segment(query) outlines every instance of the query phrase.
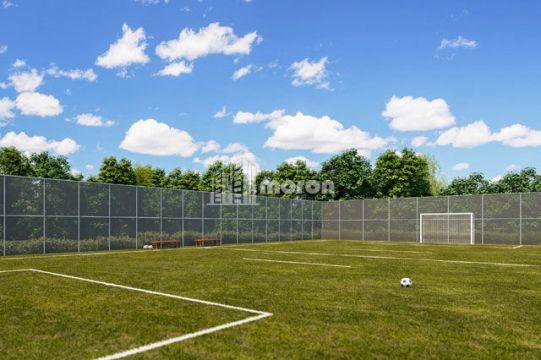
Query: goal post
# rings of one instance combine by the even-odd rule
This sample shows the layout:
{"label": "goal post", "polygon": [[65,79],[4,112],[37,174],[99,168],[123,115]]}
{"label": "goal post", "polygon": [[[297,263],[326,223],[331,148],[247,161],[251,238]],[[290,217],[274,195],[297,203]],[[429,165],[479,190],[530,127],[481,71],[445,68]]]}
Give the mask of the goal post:
{"label": "goal post", "polygon": [[440,243],[463,244],[474,244],[474,213],[420,213],[420,243]]}

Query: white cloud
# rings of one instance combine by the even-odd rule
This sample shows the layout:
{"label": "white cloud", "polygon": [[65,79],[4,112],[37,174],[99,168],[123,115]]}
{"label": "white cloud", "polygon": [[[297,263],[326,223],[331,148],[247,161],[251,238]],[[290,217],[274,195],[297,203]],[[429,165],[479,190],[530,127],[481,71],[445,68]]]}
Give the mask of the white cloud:
{"label": "white cloud", "polygon": [[462,163],[458,163],[454,165],[453,164],[452,170],[457,171],[461,171],[466,170],[470,168],[470,164],[465,162],[460,162]]}
{"label": "white cloud", "polygon": [[532,147],[541,146],[541,131],[531,129],[523,125],[519,124],[515,124],[508,127],[502,128],[499,132],[494,134],[494,140],[499,141],[506,145],[513,147]]}
{"label": "white cloud", "polygon": [[96,65],[109,69],[117,67],[125,67],[134,64],[145,64],[150,61],[149,57],[144,53],[147,46],[145,33],[143,28],[139,27],[134,32],[127,24],[123,24],[122,28],[123,36],[114,43],[110,45],[109,49],[103,54],[99,56],[96,61]]}
{"label": "white cloud", "polygon": [[39,73],[36,69],[32,69],[31,71],[27,72],[22,72],[13,74],[8,77],[17,92],[32,92],[36,90],[43,82],[43,74]]}
{"label": "white cloud", "polygon": [[416,147],[420,147],[428,143],[428,138],[424,136],[416,136],[418,137],[414,137],[411,141],[411,146]]}
{"label": "white cloud", "polygon": [[361,130],[355,126],[349,128],[345,128],[342,123],[325,116],[319,118],[298,112],[296,115],[286,115],[278,119],[270,121],[266,126],[274,131],[273,135],[265,142],[264,147],[294,150],[309,150],[315,153],[333,154],[345,150],[353,148],[357,149],[363,155],[369,156],[371,151],[383,148],[396,139],[392,138],[371,137],[367,132]]}
{"label": "white cloud", "polygon": [[400,98],[393,96],[386,105],[386,109],[381,115],[392,120],[389,126],[393,129],[400,131],[421,131],[445,128],[455,124],[455,118],[451,112],[445,100],[440,98],[432,100],[429,100],[423,97],[414,98],[411,96],[407,96]]}
{"label": "white cloud", "polygon": [[227,116],[228,114],[226,106],[222,106],[221,110],[217,112],[214,114],[214,118],[223,118]]}
{"label": "white cloud", "polygon": [[248,65],[243,67],[242,67],[237,70],[233,73],[232,78],[233,80],[237,80],[245,76],[250,74],[252,71],[253,65]]}
{"label": "white cloud", "polygon": [[268,114],[259,112],[256,113],[244,112],[241,111],[236,113],[233,123],[238,124],[256,123],[264,121],[271,121],[283,117],[285,110],[281,109],[282,110],[276,110]]}
{"label": "white cloud", "polygon": [[442,39],[439,48],[438,46],[438,50],[445,49],[455,49],[459,48],[470,49],[476,48],[479,44],[474,40],[468,39],[461,36],[457,36],[459,37],[455,39]]}
{"label": "white cloud", "polygon": [[506,170],[507,172],[511,172],[517,170],[521,168],[521,166],[516,164],[509,164],[511,165],[507,166]]}
{"label": "white cloud", "polygon": [[85,114],[81,114],[76,117],[76,123],[83,126],[98,127],[111,127],[114,123],[113,121],[109,120],[103,120],[101,116],[98,116],[93,114],[87,113],[83,113]]}
{"label": "white cloud", "polygon": [[463,127],[454,127],[442,133],[437,139],[435,143],[440,146],[447,145],[451,145],[456,148],[472,148],[492,141],[492,133],[484,121],[480,120]]}
{"label": "white cloud", "polygon": [[47,74],[56,78],[62,77],[66,77],[73,80],[85,80],[93,82],[97,79],[97,74],[91,69],[84,70],[78,69],[64,70],[60,69],[56,66],[53,65],[46,70]]}
{"label": "white cloud", "polygon": [[217,155],[213,156],[203,159],[197,157],[194,160],[195,163],[201,164],[206,167],[208,167],[217,161],[221,161],[226,164],[234,164],[240,166],[249,179],[253,180],[258,173],[260,172],[261,168],[259,160],[256,155],[249,151],[245,150],[232,155]]}
{"label": "white cloud", "polygon": [[15,102],[10,99],[6,97],[5,97],[1,99],[0,100],[0,119],[9,119],[14,117],[15,116],[12,110],[15,106]]}
{"label": "white cloud", "polygon": [[13,64],[12,66],[15,68],[19,68],[24,67],[27,65],[25,60],[21,59],[16,59],[16,60]]}
{"label": "white cloud", "polygon": [[16,7],[17,5],[13,2],[9,0],[3,0],[2,2],[2,6],[5,10],[6,9],[13,7]]}
{"label": "white cloud", "polygon": [[442,133],[436,141],[436,145],[451,145],[457,148],[471,148],[491,142],[499,142],[505,145],[513,147],[536,147],[541,146],[541,131],[537,130],[531,129],[521,124],[515,124],[501,129],[499,132],[493,133],[484,121],[480,120],[462,127],[454,127]]}
{"label": "white cloud", "polygon": [[202,146],[201,151],[202,153],[215,152],[219,152],[221,148],[219,143],[213,140],[211,140],[207,142]]}
{"label": "white cloud", "polygon": [[35,92],[23,92],[17,96],[15,101],[17,109],[19,109],[23,115],[46,117],[58,115],[64,111],[58,99],[51,95],[46,95]]}
{"label": "white cloud", "polygon": [[179,61],[181,62],[172,63],[168,65],[158,72],[157,75],[162,76],[172,76],[177,77],[183,74],[187,74],[192,73],[193,69],[193,64],[187,63],[184,61]]}
{"label": "white cloud", "polygon": [[255,31],[247,34],[239,38],[231,27],[223,26],[216,22],[209,25],[196,31],[189,28],[184,28],[180,33],[178,38],[162,42],[156,47],[155,52],[159,57],[168,61],[174,61],[180,59],[186,59],[190,61],[212,54],[237,55],[246,55],[250,54],[253,45],[259,43],[262,39]]}
{"label": "white cloud", "polygon": [[230,143],[232,144],[228,144],[225,148],[221,149],[221,152],[226,153],[233,153],[244,152],[248,151],[248,148],[245,146],[239,143]]}
{"label": "white cloud", "polygon": [[94,165],[90,164],[86,164],[85,167],[86,170],[91,171],[94,169]]}
{"label": "white cloud", "polygon": [[0,140],[0,147],[6,147],[13,146],[27,153],[33,153],[47,151],[52,151],[59,155],[68,155],[74,153],[80,149],[80,145],[75,140],[68,138],[59,141],[53,140],[49,140],[43,136],[29,136],[24,132],[17,133],[13,132],[7,132]]}
{"label": "white cloud", "polygon": [[7,53],[8,49],[8,46],[6,45],[0,45],[0,55]]}
{"label": "white cloud", "polygon": [[312,161],[303,156],[295,156],[297,157],[292,157],[285,160],[286,163],[293,165],[298,161],[304,162],[309,168],[314,169],[318,168],[320,164],[314,161]]}
{"label": "white cloud", "polygon": [[503,176],[499,175],[497,176],[496,176],[490,179],[490,182],[495,183],[499,182],[502,178],[503,180]]}
{"label": "white cloud", "polygon": [[140,120],[131,125],[119,147],[125,150],[137,153],[144,154],[162,156],[176,156],[187,157],[192,156],[199,147],[194,141],[191,135],[185,131],[171,127],[164,123],[159,122],[153,119],[147,119],[145,120]]}
{"label": "white cloud", "polygon": [[3,89],[4,90],[8,88],[8,84],[4,82],[0,82],[0,89]]}
{"label": "white cloud", "polygon": [[326,80],[327,74],[326,66],[328,59],[326,56],[317,61],[310,61],[310,59],[306,58],[301,61],[293,63],[290,68],[294,72],[292,84],[295,86],[314,85],[322,89],[330,89],[330,83]]}

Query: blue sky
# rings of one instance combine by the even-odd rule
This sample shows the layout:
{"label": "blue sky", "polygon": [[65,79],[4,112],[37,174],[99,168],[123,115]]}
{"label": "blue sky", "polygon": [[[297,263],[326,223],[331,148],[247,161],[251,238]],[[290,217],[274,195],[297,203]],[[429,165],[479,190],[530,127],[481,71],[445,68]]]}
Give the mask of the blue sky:
{"label": "blue sky", "polygon": [[373,161],[384,150],[413,146],[417,151],[434,155],[441,164],[443,175],[449,179],[479,170],[491,178],[525,166],[541,167],[541,110],[538,105],[541,93],[541,25],[541,4],[537,1],[348,1],[188,0],[48,1],[0,0],[0,146],[14,145],[27,152],[47,150],[67,156],[75,168],[86,175],[95,174],[103,157],[110,155],[125,156],[134,162],[171,169],[177,167],[204,170],[206,164],[219,159],[251,164],[251,168],[273,168],[282,161],[303,156],[314,166],[346,148],[356,147]]}

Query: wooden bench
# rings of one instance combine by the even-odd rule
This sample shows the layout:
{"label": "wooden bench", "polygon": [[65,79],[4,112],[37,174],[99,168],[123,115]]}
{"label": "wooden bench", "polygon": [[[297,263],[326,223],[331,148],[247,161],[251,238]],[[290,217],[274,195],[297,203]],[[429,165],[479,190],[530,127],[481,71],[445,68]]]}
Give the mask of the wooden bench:
{"label": "wooden bench", "polygon": [[221,244],[221,240],[219,238],[215,237],[211,237],[207,238],[201,239],[196,239],[195,241],[195,245],[196,247],[203,246],[217,246]]}
{"label": "wooden bench", "polygon": [[151,240],[150,243],[154,249],[161,248],[162,248],[164,244],[171,244],[175,246],[176,247],[181,247],[182,245],[182,241],[180,240]]}

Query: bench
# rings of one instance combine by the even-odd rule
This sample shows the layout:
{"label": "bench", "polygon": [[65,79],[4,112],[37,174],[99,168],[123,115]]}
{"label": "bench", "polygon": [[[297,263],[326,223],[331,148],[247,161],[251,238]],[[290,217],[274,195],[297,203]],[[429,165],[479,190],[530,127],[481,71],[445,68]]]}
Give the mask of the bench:
{"label": "bench", "polygon": [[217,246],[221,244],[221,240],[219,238],[215,237],[211,237],[207,238],[201,239],[196,239],[195,241],[195,245],[196,247],[203,246]]}
{"label": "bench", "polygon": [[176,247],[181,247],[182,245],[182,241],[180,240],[153,240],[149,242],[151,243],[150,244],[154,249],[161,248],[162,248],[164,244],[171,244],[175,246]]}

